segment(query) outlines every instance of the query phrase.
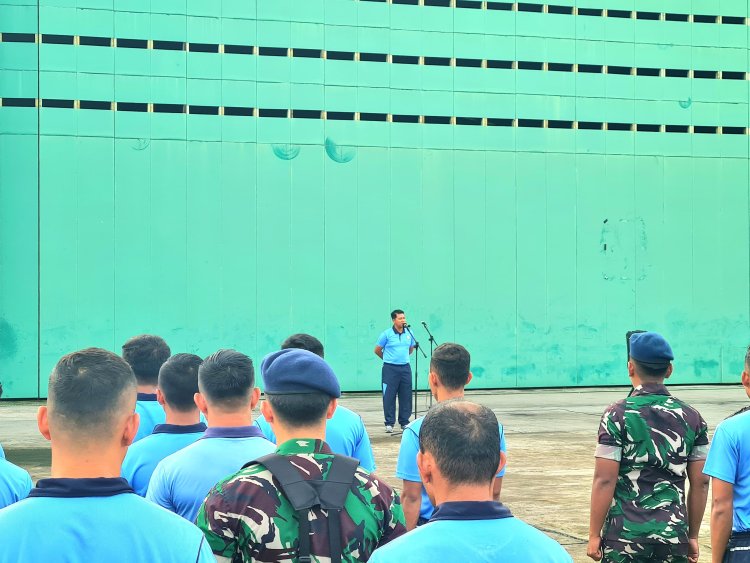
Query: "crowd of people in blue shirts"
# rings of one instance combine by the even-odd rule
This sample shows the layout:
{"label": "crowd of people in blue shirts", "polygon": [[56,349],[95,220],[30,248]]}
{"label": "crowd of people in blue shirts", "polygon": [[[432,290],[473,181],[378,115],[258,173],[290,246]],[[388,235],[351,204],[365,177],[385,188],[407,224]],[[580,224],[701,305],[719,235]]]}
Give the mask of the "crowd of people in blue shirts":
{"label": "crowd of people in blue shirts", "polygon": [[[0,561],[375,561],[447,561],[570,562],[572,557],[556,541],[514,516],[499,500],[507,458],[504,431],[492,410],[464,399],[464,388],[471,379],[469,352],[459,344],[447,343],[436,348],[430,361],[429,385],[437,405],[405,427],[397,460],[397,477],[403,480],[400,494],[378,476],[369,437],[360,415],[336,403],[342,393],[319,340],[308,334],[294,334],[260,363],[266,400],[255,383],[255,368],[251,358],[234,350],[220,350],[206,358],[172,351],[160,336],[140,335],[127,340],[120,355],[94,347],[61,357],[50,376],[47,404],[38,409],[39,432],[52,443],[51,477],[33,484],[28,472],[6,460],[0,446]],[[698,561],[697,534],[706,504],[709,477],[714,478],[711,531],[713,563],[750,560],[750,412],[737,413],[718,426],[709,451],[706,424],[695,410],[668,394],[662,383],[671,373],[672,349],[657,332],[632,335],[628,368],[635,392],[606,409],[600,427],[591,504],[590,558],[608,561]],[[750,350],[741,381],[750,396]],[[334,483],[343,483],[338,501],[331,492]],[[685,479],[692,485],[685,498]]]}

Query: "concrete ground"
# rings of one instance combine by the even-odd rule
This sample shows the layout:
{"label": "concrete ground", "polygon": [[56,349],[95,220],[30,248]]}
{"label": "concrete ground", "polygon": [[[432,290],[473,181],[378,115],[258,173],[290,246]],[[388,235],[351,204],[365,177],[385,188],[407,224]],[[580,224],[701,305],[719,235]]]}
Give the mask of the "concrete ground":
{"label": "concrete ground", "polygon": [[[625,396],[629,389],[624,387],[601,389],[472,391],[466,393],[469,399],[491,407],[505,427],[508,452],[508,466],[502,489],[502,499],[516,516],[545,531],[566,547],[576,563],[590,561],[584,553],[588,534],[588,509],[598,422],[603,409],[610,403]],[[0,402],[0,441],[9,460],[26,468],[35,480],[49,475],[50,454],[48,444],[37,432],[35,417],[37,402],[5,402]],[[344,395],[340,403],[360,413],[370,433],[379,475],[399,489],[401,482],[394,477],[400,436],[384,434],[380,396],[373,394]],[[727,386],[694,386],[672,387],[673,393],[698,409],[707,421],[711,433],[722,419],[749,403],[740,385]],[[707,508],[700,536],[701,560],[710,560],[709,512]],[[419,396],[420,415],[428,405],[428,396]]]}

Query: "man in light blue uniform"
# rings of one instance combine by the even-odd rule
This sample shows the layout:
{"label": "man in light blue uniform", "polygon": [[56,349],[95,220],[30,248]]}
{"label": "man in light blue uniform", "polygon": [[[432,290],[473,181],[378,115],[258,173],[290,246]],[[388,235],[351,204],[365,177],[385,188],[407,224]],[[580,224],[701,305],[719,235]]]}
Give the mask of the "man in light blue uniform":
{"label": "man in light blue uniform", "polygon": [[[433,512],[433,506],[422,483],[416,461],[419,448],[420,432],[424,417],[412,422],[404,431],[397,460],[396,476],[403,479],[402,500],[408,531],[429,520]],[[455,399],[464,399],[464,388],[472,379],[469,353],[463,346],[453,343],[444,343],[434,350],[431,360],[428,381],[432,394],[438,402]],[[493,483],[493,499],[499,501],[503,475],[505,471],[504,466],[497,475]],[[505,454],[506,448],[503,426],[499,424],[499,448]]]}
{"label": "man in light blue uniform", "polygon": [[252,424],[252,411],[260,399],[260,391],[255,385],[254,368],[251,358],[234,350],[220,350],[203,360],[198,372],[198,383],[199,391],[195,396],[195,401],[208,422],[208,429],[200,440],[167,457],[158,464],[149,483],[146,498],[193,522],[202,502],[211,488],[223,478],[238,471],[245,464],[274,451],[276,446],[266,439],[258,427]]}
{"label": "man in light blue uniform", "polygon": [[137,496],[120,474],[121,463],[138,427],[138,414],[134,412],[136,400],[136,380],[128,364],[119,356],[101,349],[91,348],[64,356],[56,365],[49,379],[47,406],[40,407],[37,418],[40,433],[51,442],[52,458],[51,470],[52,478],[40,480],[27,498],[0,511],[0,563],[15,563],[19,561],[80,563],[98,561],[110,563],[129,563],[133,561],[207,563],[215,561],[202,533],[197,527]]}
{"label": "man in light blue uniform", "polygon": [[[750,562],[750,413],[746,408],[718,424],[716,429],[703,471],[712,478],[711,535],[712,562],[743,563]],[[746,393],[750,398],[750,348],[747,350],[741,381]]]}
{"label": "man in light blue uniform", "polygon": [[31,478],[28,472],[10,462],[3,457],[0,460],[0,509],[26,498],[33,486]]}
{"label": "man in light blue uniform", "polygon": [[498,470],[505,462],[505,455],[499,449],[499,424],[494,414],[489,408],[465,401],[453,400],[436,404],[424,418],[420,436],[421,448],[418,457],[418,467],[429,496],[437,507],[428,523],[375,550],[369,563],[425,563],[462,561],[502,563],[571,563],[572,559],[559,544],[535,528],[515,518],[504,505],[492,499],[492,484]]}
{"label": "man in light blue uniform", "polygon": [[396,400],[398,396],[398,422],[403,430],[408,424],[412,413],[411,393],[412,389],[412,374],[409,362],[409,356],[415,348],[415,342],[408,330],[404,310],[396,309],[391,312],[392,327],[384,331],[378,338],[374,352],[383,362],[381,377],[382,388],[385,431],[391,433],[396,420]]}
{"label": "man in light blue uniform", "polygon": [[200,419],[200,414],[193,398],[198,391],[198,370],[202,360],[199,356],[192,354],[175,354],[160,367],[157,392],[157,400],[166,413],[166,423],[157,425],[151,434],[129,448],[122,467],[122,476],[126,478],[138,495],[145,496],[151,476],[158,463],[166,457],[191,444],[203,436],[206,426]]}
{"label": "man in light blue uniform", "polygon": [[[359,460],[360,466],[371,472],[375,470],[375,464],[370,439],[361,417],[351,410],[339,405],[336,409],[332,418],[326,421],[326,442],[334,453],[345,455]],[[281,345],[281,349],[304,349],[324,358],[324,349],[322,343],[316,338],[308,334],[298,333],[287,338]],[[261,412],[255,422],[269,441],[276,443],[277,439],[270,425]]]}
{"label": "man in light blue uniform", "polygon": [[138,392],[136,410],[140,417],[139,429],[133,442],[136,442],[149,435],[157,424],[163,424],[165,420],[165,413],[158,401],[156,393],[159,370],[164,362],[170,357],[171,352],[169,346],[161,337],[154,335],[140,335],[130,338],[122,347],[122,356],[131,367],[138,382]]}

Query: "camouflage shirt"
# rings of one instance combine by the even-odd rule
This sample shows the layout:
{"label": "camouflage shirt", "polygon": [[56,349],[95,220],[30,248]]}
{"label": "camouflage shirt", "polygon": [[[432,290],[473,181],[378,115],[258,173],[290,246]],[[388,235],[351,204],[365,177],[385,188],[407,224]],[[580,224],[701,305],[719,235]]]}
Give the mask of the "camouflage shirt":
{"label": "camouflage shirt", "polygon": [[626,544],[688,544],[688,524],[685,497],[685,483],[688,461],[705,459],[708,449],[707,425],[698,411],[671,395],[663,384],[645,384],[636,388],[631,396],[609,406],[602,416],[598,437],[597,457],[612,459],[621,462],[613,500],[606,519],[603,531],[603,539]]}
{"label": "camouflage shirt", "polygon": [[[256,463],[219,482],[209,493],[198,514],[197,523],[204,533],[215,555],[236,562],[254,561],[271,562],[296,562],[298,555],[298,522],[296,513],[289,502],[280,492],[277,481],[265,467]],[[358,466],[341,515],[342,543],[342,561],[367,561],[374,549],[406,533],[403,510],[397,493],[375,475]],[[323,479],[328,473],[333,455],[327,444],[321,440],[295,439],[281,444],[275,452],[292,458],[292,462],[308,480]],[[311,512],[311,553],[313,562],[330,558],[327,522],[324,511],[318,507]]]}

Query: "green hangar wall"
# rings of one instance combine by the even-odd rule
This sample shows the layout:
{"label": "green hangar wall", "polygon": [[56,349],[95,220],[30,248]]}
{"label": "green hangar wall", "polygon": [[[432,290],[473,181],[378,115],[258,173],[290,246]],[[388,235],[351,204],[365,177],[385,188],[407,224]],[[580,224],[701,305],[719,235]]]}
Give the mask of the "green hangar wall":
{"label": "green hangar wall", "polygon": [[748,1],[742,0],[557,1],[553,4],[458,0],[215,0],[53,0],[38,2],[0,0],[0,315],[0,376],[8,397],[44,397],[48,372],[62,354],[91,345],[118,350],[128,336],[149,331],[164,336],[174,350],[207,354],[220,347],[237,347],[258,361],[294,330],[318,335],[346,390],[379,389],[379,364],[372,352],[377,335],[389,325],[389,310],[401,306],[426,344],[420,321],[428,321],[438,340],[464,342],[472,353],[473,387],[585,386],[625,383],[623,333],[636,327],[666,334],[677,355],[674,383],[736,381],[740,372],[750,323],[748,187]]}

